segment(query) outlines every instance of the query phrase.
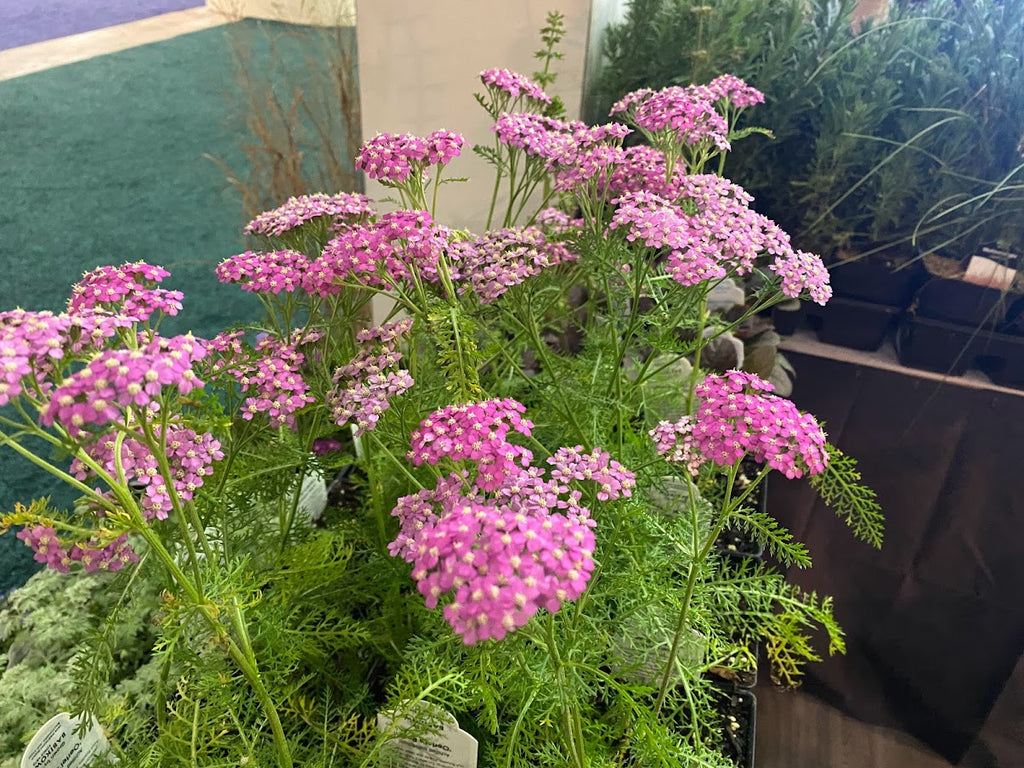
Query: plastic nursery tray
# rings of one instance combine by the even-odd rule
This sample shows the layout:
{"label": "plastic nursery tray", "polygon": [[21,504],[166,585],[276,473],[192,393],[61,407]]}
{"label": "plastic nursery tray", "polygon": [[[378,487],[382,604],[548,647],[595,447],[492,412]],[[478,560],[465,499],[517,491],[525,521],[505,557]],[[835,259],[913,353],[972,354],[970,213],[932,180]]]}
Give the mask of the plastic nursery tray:
{"label": "plastic nursery tray", "polygon": [[899,324],[896,336],[896,349],[898,358],[902,365],[953,375],[961,375],[974,364],[976,332],[970,327],[910,315],[906,315]]}
{"label": "plastic nursery tray", "polygon": [[922,284],[928,277],[922,261],[918,260],[912,261],[897,269],[894,265],[868,258],[861,258],[829,264],[830,278],[834,296],[903,308],[907,307]]}
{"label": "plastic nursery tray", "polygon": [[893,325],[903,310],[900,306],[885,305],[840,297],[834,297],[823,307],[816,306],[808,311],[815,319],[816,333],[819,340],[826,343],[859,350],[874,351],[880,348]]}
{"label": "plastic nursery tray", "polygon": [[921,287],[915,300],[915,311],[918,316],[968,326],[972,328],[995,328],[1004,321],[1009,305],[1015,297],[1000,290],[977,285],[956,279],[934,277]]}

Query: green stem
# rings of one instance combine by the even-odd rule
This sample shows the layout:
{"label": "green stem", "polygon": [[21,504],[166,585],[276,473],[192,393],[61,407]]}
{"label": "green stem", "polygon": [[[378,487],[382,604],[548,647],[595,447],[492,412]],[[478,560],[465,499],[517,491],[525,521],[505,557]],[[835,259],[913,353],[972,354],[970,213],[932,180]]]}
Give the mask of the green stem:
{"label": "green stem", "polygon": [[551,660],[554,666],[562,718],[563,736],[569,749],[572,765],[576,768],[587,768],[587,763],[580,714],[578,708],[572,706],[568,695],[566,673],[566,667],[561,658],[556,640],[554,627],[555,619],[554,615],[548,614],[546,624],[546,642]]}

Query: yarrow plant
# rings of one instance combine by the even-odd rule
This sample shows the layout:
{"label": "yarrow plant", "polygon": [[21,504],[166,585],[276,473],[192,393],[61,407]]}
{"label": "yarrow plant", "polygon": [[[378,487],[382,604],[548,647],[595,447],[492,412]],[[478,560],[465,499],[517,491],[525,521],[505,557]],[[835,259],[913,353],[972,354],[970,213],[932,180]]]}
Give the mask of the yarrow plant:
{"label": "yarrow plant", "polygon": [[[750,499],[770,473],[811,480],[862,536],[880,543],[878,507],[816,421],[750,372],[704,370],[702,352],[709,340],[788,296],[826,302],[830,291],[825,268],[757,210],[749,194],[714,171],[736,141],[735,116],[764,97],[736,78],[627,95],[612,113],[624,121],[589,127],[554,113],[546,88],[560,24],[547,27],[539,78],[498,69],[482,72],[480,102],[493,118],[492,146],[479,153],[496,164],[490,220],[480,233],[454,230],[435,218],[438,191],[467,142],[454,132],[380,134],[366,142],[356,165],[391,191],[398,209],[347,194],[296,197],[247,225],[253,244],[215,267],[216,278],[261,298],[265,321],[205,338],[159,333],[160,317],[179,313],[182,295],[162,287],[168,271],[140,261],[85,274],[63,313],[18,310],[0,314],[0,442],[59,478],[81,497],[65,511],[42,498],[1,518],[45,565],[62,572],[119,571],[126,600],[139,572],[164,583],[152,698],[99,701],[106,645],[81,659],[81,707],[103,720],[127,764],[370,766],[394,758],[395,738],[423,735],[413,716],[425,703],[455,713],[481,739],[481,766],[731,765],[714,724],[712,671],[730,667],[753,639],[764,640],[780,676],[793,679],[814,655],[809,633],[823,628],[831,652],[843,649],[829,600],[800,592],[767,564],[730,565],[714,553],[725,527],[743,529],[787,564],[809,566],[807,551]],[[751,292],[743,317],[710,311],[709,292],[727,280]],[[664,419],[646,392],[666,375],[682,418]],[[372,296],[385,300],[385,317],[370,318]],[[622,147],[635,130],[648,144]],[[52,456],[25,441],[30,436],[52,449]]]}

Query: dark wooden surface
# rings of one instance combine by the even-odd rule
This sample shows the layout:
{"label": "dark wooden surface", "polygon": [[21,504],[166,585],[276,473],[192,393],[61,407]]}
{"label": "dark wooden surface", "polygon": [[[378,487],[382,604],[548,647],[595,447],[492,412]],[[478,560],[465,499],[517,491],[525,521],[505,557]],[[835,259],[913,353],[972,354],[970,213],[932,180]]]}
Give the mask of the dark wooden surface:
{"label": "dark wooden surface", "polygon": [[785,691],[768,687],[757,688],[757,714],[755,768],[956,768],[911,737],[893,729],[861,722],[802,691]]}

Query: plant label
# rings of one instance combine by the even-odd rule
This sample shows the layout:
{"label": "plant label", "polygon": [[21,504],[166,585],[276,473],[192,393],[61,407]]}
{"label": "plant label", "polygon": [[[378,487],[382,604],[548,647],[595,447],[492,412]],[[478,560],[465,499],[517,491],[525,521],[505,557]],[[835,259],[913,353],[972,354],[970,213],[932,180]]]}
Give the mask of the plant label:
{"label": "plant label", "polygon": [[110,753],[110,745],[94,717],[86,729],[81,731],[81,717],[73,717],[66,713],[60,713],[47,722],[30,741],[21,761],[21,768],[87,768],[98,758]]}
{"label": "plant label", "polygon": [[[418,701],[405,715],[396,720],[388,714],[379,713],[377,717],[378,730],[382,732],[388,740],[384,747],[396,768],[477,768],[478,743],[474,737],[462,730],[454,716],[438,707]],[[415,736],[388,736],[389,732],[415,734]]]}
{"label": "plant label", "polygon": [[326,509],[328,502],[327,484],[324,478],[316,472],[311,472],[304,477],[302,481],[298,503],[297,516],[307,521],[311,524],[320,519]]}
{"label": "plant label", "polygon": [[1000,290],[1009,290],[1012,285],[1017,272],[1016,269],[1005,266],[992,259],[982,256],[975,255],[970,258],[963,280],[967,282]]}

